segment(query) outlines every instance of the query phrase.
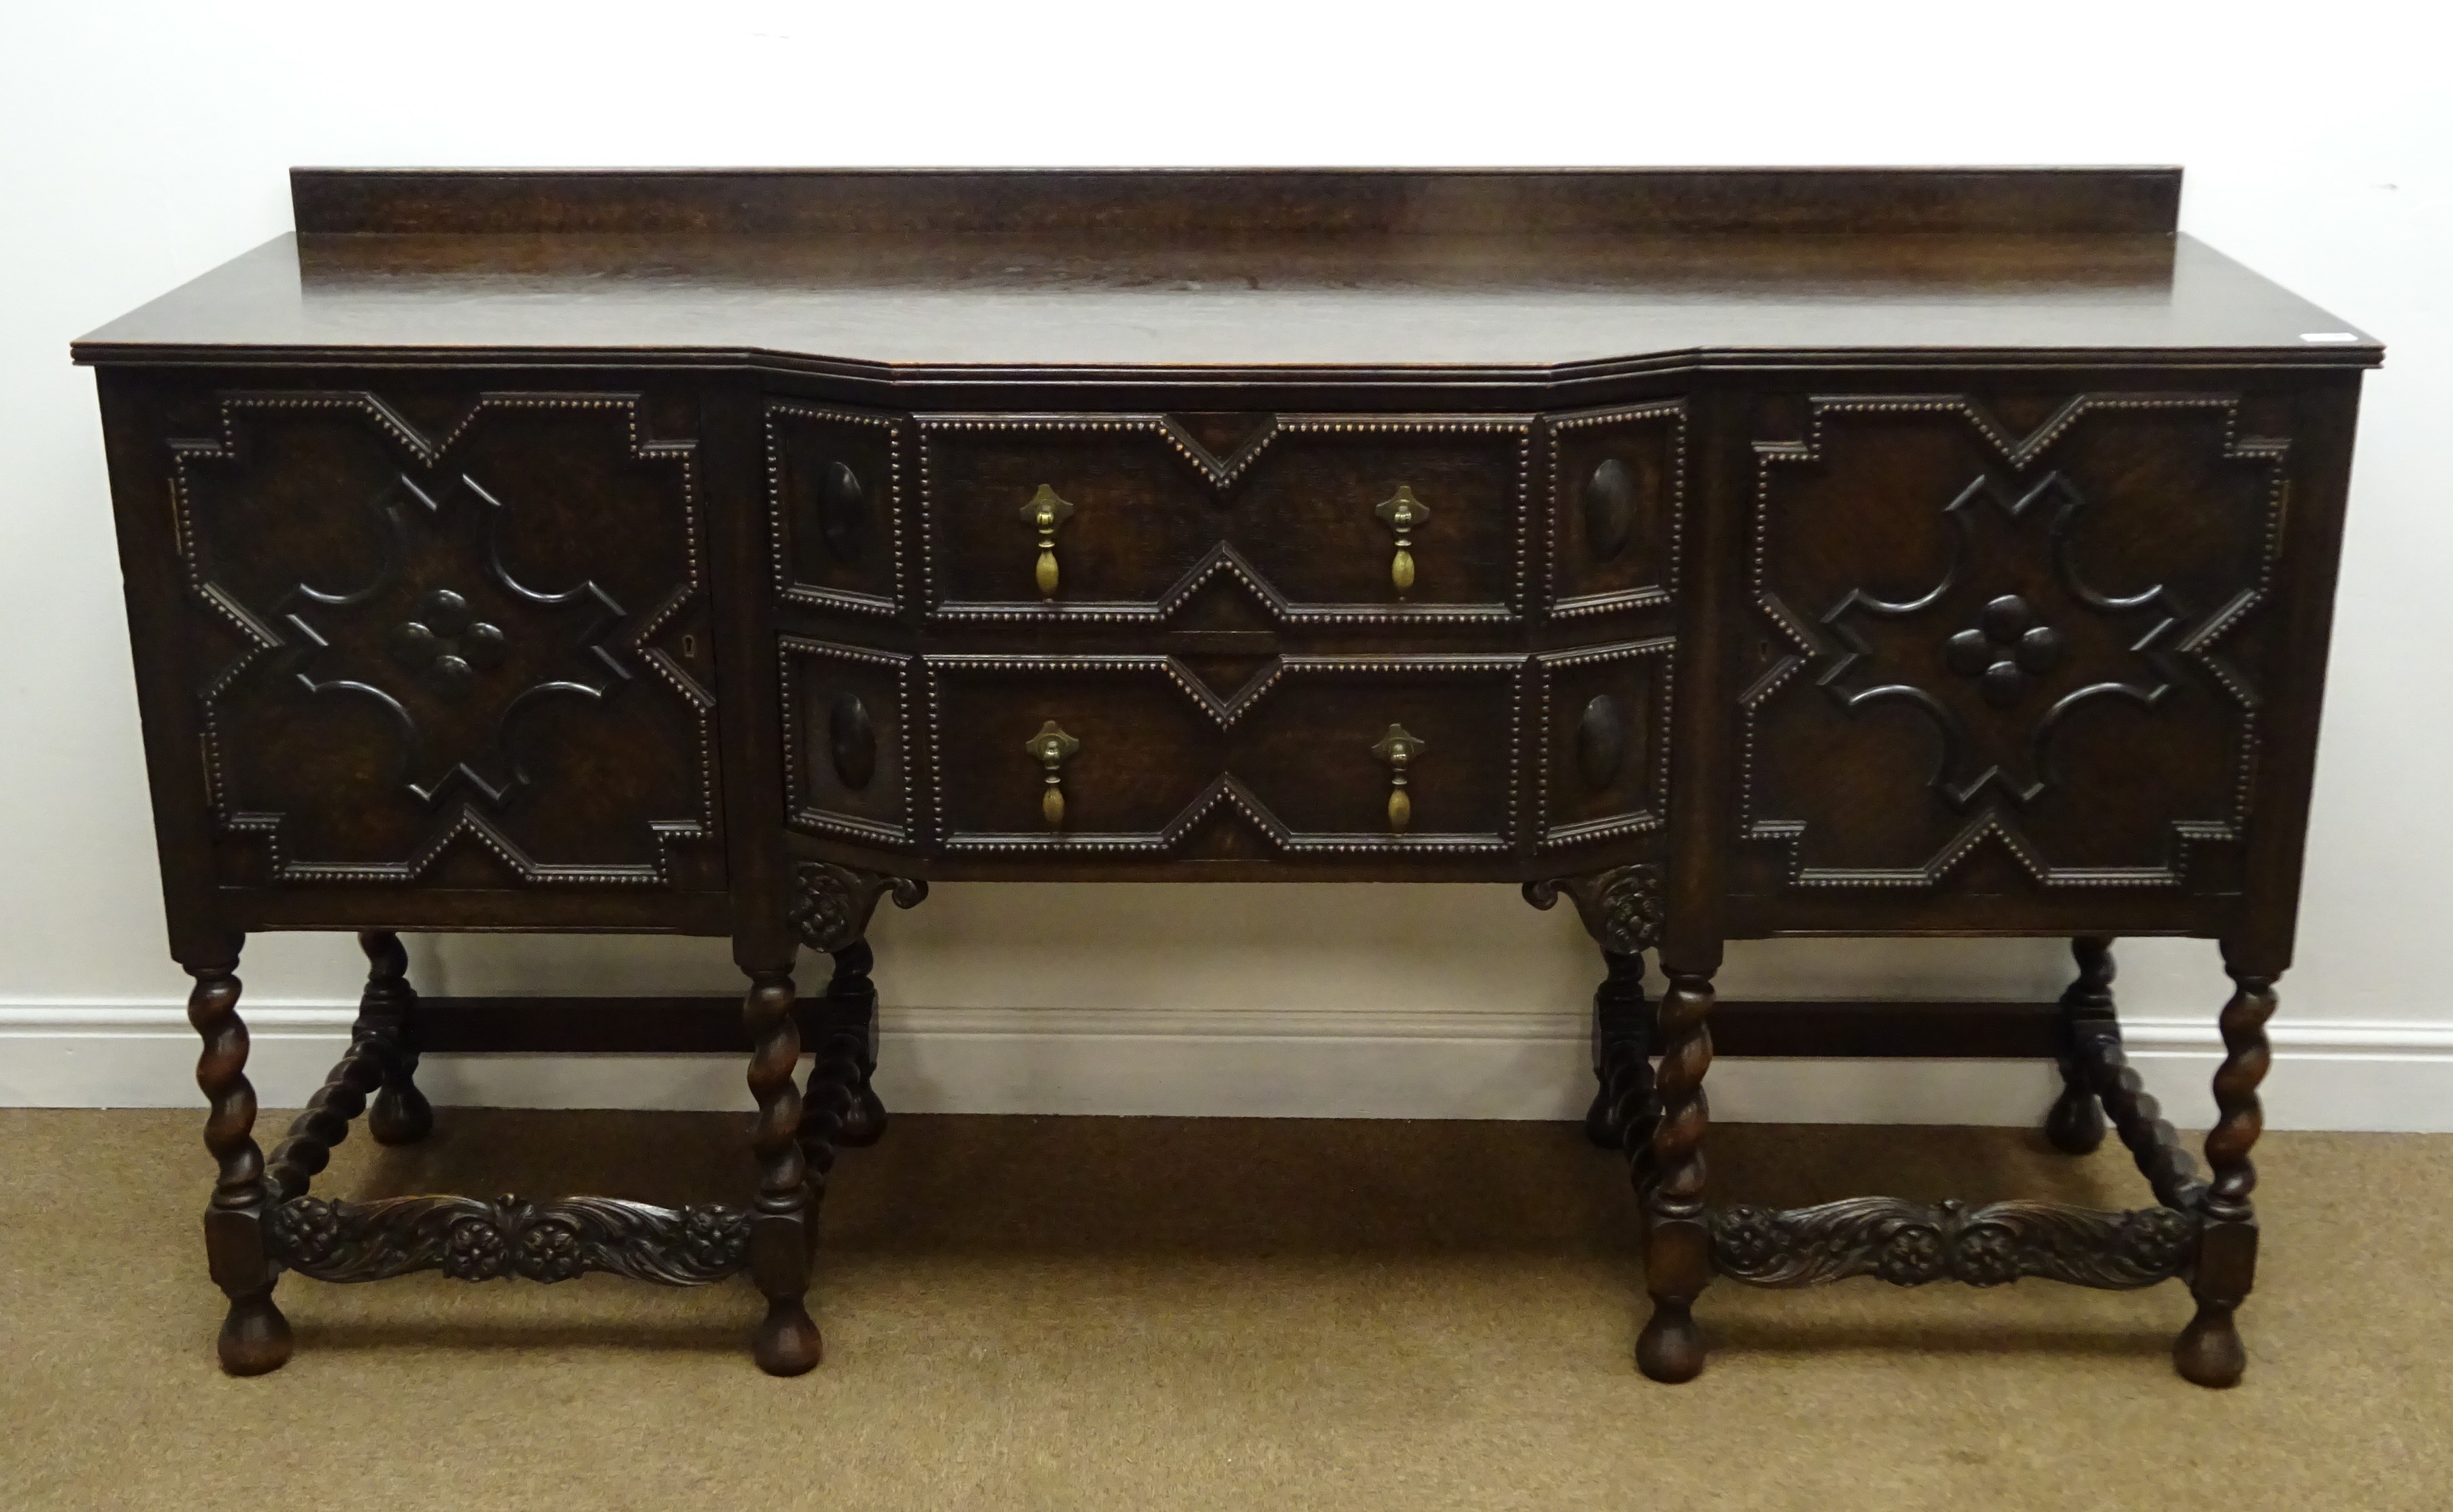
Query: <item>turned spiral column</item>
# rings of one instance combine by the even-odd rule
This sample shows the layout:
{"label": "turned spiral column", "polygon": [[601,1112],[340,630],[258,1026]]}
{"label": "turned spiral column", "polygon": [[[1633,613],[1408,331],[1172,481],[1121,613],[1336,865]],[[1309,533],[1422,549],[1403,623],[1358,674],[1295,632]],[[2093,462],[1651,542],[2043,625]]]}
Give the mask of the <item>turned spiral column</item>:
{"label": "turned spiral column", "polygon": [[2069,1154],[2087,1154],[2100,1146],[2106,1131],[2104,1113],[2093,1087],[2081,1044],[2082,1026],[2108,1025],[2115,1022],[2115,1003],[2112,988],[2116,973],[2108,937],[2075,937],[2070,944],[2079,973],[2061,997],[2056,1030],[2057,1060],[2064,1086],[2045,1119],[2045,1134],[2055,1146]]}
{"label": "turned spiral column", "polygon": [[788,970],[755,972],[745,1001],[745,1024],[753,1047],[747,1079],[757,1106],[750,1144],[760,1173],[750,1234],[750,1272],[769,1305],[753,1337],[753,1355],[761,1368],[778,1377],[802,1374],[820,1363],[821,1336],[805,1304],[809,1266],[807,1217],[809,1197],[807,1164],[797,1137],[804,1108],[793,1078],[802,1046],[793,1018],[794,985]]}
{"label": "turned spiral column", "polygon": [[1704,1144],[1709,1121],[1703,1081],[1713,1056],[1707,1020],[1714,997],[1709,976],[1682,970],[1665,961],[1669,986],[1661,1003],[1659,1027],[1663,1049],[1654,1084],[1660,1112],[1651,1133],[1649,1169],[1638,1178],[1645,1211],[1646,1288],[1655,1305],[1636,1343],[1639,1367],[1651,1379],[1673,1383],[1692,1379],[1704,1365],[1704,1345],[1690,1309],[1710,1276],[1710,1249],[1705,1203],[1705,1166]]}
{"label": "turned spiral column", "polygon": [[[885,1133],[888,1116],[872,1084],[876,1063],[876,989],[871,975],[875,954],[863,938],[832,952],[834,967],[823,999],[823,1032],[815,1050],[818,1061],[829,1071],[828,1082],[840,1077],[848,1098],[826,1142],[830,1159],[833,1147],[865,1147],[876,1144]],[[822,1080],[813,1068],[810,1086],[811,1116]],[[813,1146],[808,1151],[815,1169],[818,1156]],[[814,1144],[805,1132],[805,1147]]]}
{"label": "turned spiral column", "polygon": [[350,1122],[366,1108],[368,1097],[377,1089],[383,1074],[378,1052],[363,1037],[356,1039],[295,1119],[270,1157],[266,1177],[274,1201],[284,1201],[305,1194],[312,1177],[327,1167],[331,1149],[346,1139]]}
{"label": "turned spiral column", "polygon": [[271,1202],[262,1154],[252,1136],[257,1099],[245,1071],[249,1047],[248,1033],[237,1010],[242,985],[230,969],[229,963],[187,967],[194,980],[187,1016],[203,1042],[195,1079],[209,1106],[204,1143],[217,1164],[217,1181],[205,1219],[209,1273],[230,1302],[216,1345],[222,1368],[231,1375],[255,1375],[274,1370],[288,1360],[291,1347],[290,1329],[270,1296],[278,1275],[268,1256],[263,1225]]}
{"label": "turned spiral column", "polygon": [[1597,1088],[1584,1124],[1588,1140],[1600,1147],[1632,1153],[1647,1146],[1651,1131],[1650,1007],[1643,985],[1645,967],[1641,955],[1604,951],[1608,975],[1595,991],[1592,1059]]}
{"label": "turned spiral column", "polygon": [[407,980],[407,952],[397,933],[369,930],[356,938],[370,965],[353,1035],[372,1043],[382,1078],[368,1112],[369,1131],[377,1142],[390,1146],[418,1142],[432,1130],[433,1115],[429,1103],[413,1082],[420,1059],[409,1022],[417,995]]}
{"label": "turned spiral column", "polygon": [[2244,1371],[2245,1354],[2233,1317],[2253,1284],[2257,1231],[2251,1196],[2257,1182],[2251,1152],[2262,1130],[2263,1115],[2258,1090],[2270,1065],[2270,1048],[2264,1026],[2277,1006],[2271,978],[2246,972],[2226,961],[2236,986],[2219,1020],[2226,1056],[2212,1079],[2218,1117],[2204,1144],[2211,1178],[2199,1205],[2204,1223],[2191,1285],[2197,1311],[2174,1344],[2175,1366],[2185,1379],[2213,1388],[2235,1384]]}

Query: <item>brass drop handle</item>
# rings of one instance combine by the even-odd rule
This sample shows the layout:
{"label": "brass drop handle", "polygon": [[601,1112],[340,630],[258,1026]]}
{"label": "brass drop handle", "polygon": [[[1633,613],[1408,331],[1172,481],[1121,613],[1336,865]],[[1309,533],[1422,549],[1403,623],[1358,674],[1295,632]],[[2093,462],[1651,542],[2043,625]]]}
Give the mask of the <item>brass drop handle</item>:
{"label": "brass drop handle", "polygon": [[1409,763],[1426,748],[1426,742],[1408,732],[1400,724],[1391,724],[1386,731],[1371,748],[1372,754],[1389,767],[1391,786],[1387,804],[1388,827],[1394,832],[1403,833],[1410,827],[1411,805],[1407,790]]}
{"label": "brass drop handle", "polygon": [[1411,550],[1413,531],[1426,524],[1432,514],[1429,507],[1415,497],[1408,485],[1399,484],[1394,494],[1375,507],[1374,516],[1394,532],[1396,547],[1391,567],[1391,579],[1398,596],[1402,599],[1413,587],[1415,580],[1415,565]]}
{"label": "brass drop handle", "polygon": [[1026,750],[1039,762],[1044,769],[1046,785],[1041,803],[1043,818],[1051,828],[1061,827],[1065,820],[1066,803],[1062,787],[1062,767],[1080,749],[1080,742],[1061,728],[1052,719],[1044,723],[1040,730],[1026,742]]}
{"label": "brass drop handle", "polygon": [[1042,483],[1021,511],[1021,522],[1037,533],[1038,553],[1035,570],[1036,584],[1044,599],[1054,599],[1059,585],[1059,568],[1055,549],[1055,532],[1075,511],[1075,506],[1060,497],[1049,485]]}

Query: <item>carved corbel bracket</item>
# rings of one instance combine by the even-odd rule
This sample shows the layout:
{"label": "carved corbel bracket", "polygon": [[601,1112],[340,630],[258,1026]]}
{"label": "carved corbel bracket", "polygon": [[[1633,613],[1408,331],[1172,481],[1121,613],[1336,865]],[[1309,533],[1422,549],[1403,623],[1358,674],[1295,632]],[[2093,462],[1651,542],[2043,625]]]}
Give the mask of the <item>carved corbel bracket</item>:
{"label": "carved corbel bracket", "polygon": [[786,922],[805,945],[829,953],[844,950],[863,940],[880,896],[890,891],[897,907],[911,908],[927,897],[927,882],[868,872],[829,863],[802,863],[794,866],[794,884]]}
{"label": "carved corbel bracket", "polygon": [[1526,882],[1522,894],[1531,905],[1546,910],[1553,906],[1563,891],[1572,900],[1585,928],[1607,953],[1631,956],[1657,945],[1665,913],[1660,867],[1647,864],[1624,866],[1591,874]]}

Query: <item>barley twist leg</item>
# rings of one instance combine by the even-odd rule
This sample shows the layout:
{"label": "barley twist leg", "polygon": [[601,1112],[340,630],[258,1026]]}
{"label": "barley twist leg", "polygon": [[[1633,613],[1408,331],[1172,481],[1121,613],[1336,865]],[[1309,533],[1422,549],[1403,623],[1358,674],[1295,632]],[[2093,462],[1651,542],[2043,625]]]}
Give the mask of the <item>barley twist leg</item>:
{"label": "barley twist leg", "polygon": [[2071,942],[2079,974],[2062,995],[2056,1030],[2057,1057],[2064,1087],[2044,1121],[2046,1136],[2057,1148],[2074,1155],[2090,1153],[2101,1145],[2107,1129],[2104,1110],[2093,1087],[2080,1044],[2082,1027],[2113,1022],[2115,968],[2108,937],[2078,937]]}
{"label": "barley twist leg", "polygon": [[204,1043],[195,1076],[209,1106],[204,1142],[218,1164],[217,1182],[205,1217],[209,1272],[229,1302],[217,1344],[220,1365],[229,1375],[249,1376],[273,1371],[289,1360],[292,1342],[289,1324],[271,1299],[278,1273],[268,1255],[263,1226],[271,1203],[262,1153],[252,1136],[257,1100],[245,1071],[249,1051],[249,1035],[237,1009],[242,985],[233,973],[236,951],[229,961],[187,965],[194,981],[187,1016]]}
{"label": "barley twist leg", "polygon": [[822,1356],[822,1338],[805,1304],[809,1272],[808,1168],[797,1136],[802,1117],[802,1099],[793,1080],[800,1053],[800,1038],[792,1017],[794,987],[788,970],[756,971],[745,1002],[745,1022],[753,1048],[747,1080],[757,1105],[750,1144],[761,1173],[750,1234],[750,1271],[769,1306],[753,1336],[753,1355],[760,1367],[772,1375],[792,1376],[813,1369]]}
{"label": "barley twist leg", "polygon": [[1664,1048],[1654,1084],[1660,1111],[1651,1132],[1649,1171],[1638,1177],[1644,1209],[1646,1286],[1654,1307],[1637,1341],[1636,1358],[1643,1374],[1662,1383],[1692,1380],[1703,1368],[1705,1347],[1690,1309],[1710,1277],[1710,1249],[1705,1204],[1705,1165],[1704,1144],[1709,1120],[1703,1082],[1712,1055],[1708,1018],[1714,996],[1709,976],[1686,971],[1665,960],[1669,987],[1661,1004],[1659,1027]]}
{"label": "barley twist leg", "polygon": [[2233,1316],[2252,1287],[2258,1233],[2251,1197],[2258,1178],[2249,1155],[2262,1130],[2263,1113],[2258,1089],[2270,1065],[2270,1049],[2264,1026],[2277,1005],[2271,979],[2245,973],[2226,962],[2236,986],[2219,1020],[2226,1053],[2212,1081],[2219,1118],[2204,1143],[2211,1179],[2200,1204],[2204,1223],[2191,1284],[2197,1311],[2175,1342],[2174,1358],[2179,1374],[2198,1384],[2220,1388],[2237,1383],[2245,1369],[2245,1353]]}

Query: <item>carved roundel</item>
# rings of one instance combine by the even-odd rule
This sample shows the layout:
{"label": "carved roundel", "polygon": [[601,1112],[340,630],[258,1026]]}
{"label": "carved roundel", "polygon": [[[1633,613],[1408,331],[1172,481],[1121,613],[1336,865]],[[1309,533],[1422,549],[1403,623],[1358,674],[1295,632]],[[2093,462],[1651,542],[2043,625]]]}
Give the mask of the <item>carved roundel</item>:
{"label": "carved roundel", "polygon": [[1617,701],[1608,693],[1597,693],[1587,702],[1576,725],[1577,768],[1586,787],[1598,791],[1608,789],[1624,766],[1627,746],[1627,724]]}
{"label": "carved roundel", "polygon": [[1586,549],[1595,563],[1609,563],[1625,550],[1634,528],[1638,485],[1625,460],[1609,456],[1597,465],[1585,482],[1584,495]]}

